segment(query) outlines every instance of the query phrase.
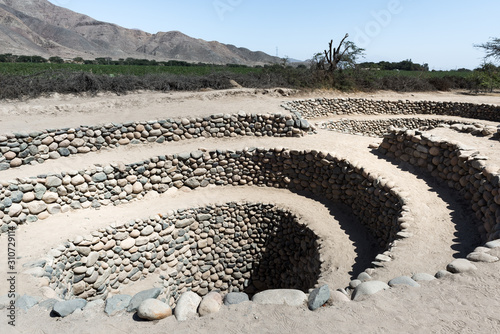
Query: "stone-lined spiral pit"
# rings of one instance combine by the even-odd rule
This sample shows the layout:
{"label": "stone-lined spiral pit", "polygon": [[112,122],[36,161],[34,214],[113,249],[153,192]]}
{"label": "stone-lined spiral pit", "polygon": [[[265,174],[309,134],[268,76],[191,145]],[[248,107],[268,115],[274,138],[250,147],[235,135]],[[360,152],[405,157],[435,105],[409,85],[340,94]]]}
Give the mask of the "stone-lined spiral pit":
{"label": "stone-lined spiral pit", "polygon": [[45,267],[46,275],[50,277],[50,286],[64,298],[78,297],[88,299],[106,298],[108,293],[132,281],[136,281],[153,272],[159,272],[173,304],[183,292],[190,290],[202,296],[213,290],[224,292],[243,291],[251,294],[271,288],[291,288],[306,291],[317,283],[320,273],[320,266],[318,237],[291,212],[267,203],[231,203],[175,211],[145,219],[137,219],[118,226],[103,228],[86,237],[79,236],[52,251],[54,262]]}
{"label": "stone-lined spiral pit", "polygon": [[[118,226],[103,228],[86,237],[76,237],[51,251],[43,273],[51,279],[50,286],[63,298],[105,299],[109,292],[115,292],[121,285],[137,280],[159,269],[162,273],[166,287],[165,294],[174,303],[182,291],[191,290],[203,296],[211,290],[255,292],[273,288],[292,288],[306,291],[316,285],[321,274],[318,250],[320,246],[317,237],[308,227],[301,225],[293,214],[269,204],[250,204],[230,203],[201,208],[175,211],[141,220],[130,221]],[[116,204],[141,198],[151,191],[164,192],[171,188],[187,188],[254,185],[289,189],[293,192],[304,192],[320,196],[326,200],[346,206],[371,235],[382,251],[390,251],[394,240],[411,236],[405,232],[409,210],[395,186],[390,182],[330,153],[311,150],[249,148],[239,151],[219,150],[203,152],[199,151],[169,156],[163,156],[124,166],[105,166],[71,175],[64,173],[25,181],[33,187],[58,181],[59,202],[78,201],[91,195],[94,202],[103,205]],[[383,266],[386,256],[370,255],[374,266]],[[110,201],[110,191],[116,194],[117,201]],[[118,194],[123,193],[129,195],[120,200]],[[72,194],[71,198],[64,195],[65,191]],[[19,180],[17,188],[24,188]],[[70,207],[80,209],[71,202]]]}

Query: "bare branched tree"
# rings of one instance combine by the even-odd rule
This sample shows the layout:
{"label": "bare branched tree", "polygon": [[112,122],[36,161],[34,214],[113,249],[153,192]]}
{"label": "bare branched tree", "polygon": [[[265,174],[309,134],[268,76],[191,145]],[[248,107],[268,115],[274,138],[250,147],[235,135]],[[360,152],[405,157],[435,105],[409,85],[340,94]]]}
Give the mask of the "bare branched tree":
{"label": "bare branched tree", "polygon": [[483,49],[486,53],[485,60],[489,58],[493,58],[495,60],[500,61],[500,38],[492,38],[490,41],[482,44],[475,45],[475,47]]}
{"label": "bare branched tree", "polygon": [[312,67],[319,70],[323,70],[332,73],[339,69],[354,68],[358,57],[363,57],[365,50],[356,46],[354,42],[347,40],[349,36],[347,33],[335,49],[332,39],[329,43],[329,48],[322,53],[318,53],[313,56],[312,63]]}
{"label": "bare branched tree", "polygon": [[339,63],[343,58],[345,53],[347,52],[348,48],[344,48],[344,49],[345,50],[341,51],[342,46],[347,38],[350,36],[346,33],[344,37],[340,42],[337,48],[333,48],[333,41],[332,39],[329,43],[329,48],[328,50],[324,50],[325,58],[326,61],[329,65],[329,71],[333,71],[337,69]]}

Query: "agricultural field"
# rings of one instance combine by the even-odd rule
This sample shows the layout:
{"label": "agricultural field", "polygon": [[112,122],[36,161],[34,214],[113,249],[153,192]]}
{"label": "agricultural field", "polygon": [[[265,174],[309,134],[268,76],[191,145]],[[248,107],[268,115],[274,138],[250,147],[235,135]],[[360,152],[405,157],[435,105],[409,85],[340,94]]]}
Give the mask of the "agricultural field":
{"label": "agricultural field", "polygon": [[227,71],[231,73],[236,73],[240,74],[260,72],[263,68],[257,68],[238,66],[204,65],[190,66],[183,66],[123,65],[106,65],[84,64],[71,64],[65,63],[61,64],[45,63],[0,63],[0,74],[11,75],[33,75],[47,71],[55,71],[64,70],[72,72],[85,72],[100,75],[133,75],[140,76],[150,74],[164,74],[187,75],[197,75],[201,76],[210,74],[216,72],[220,72]]}

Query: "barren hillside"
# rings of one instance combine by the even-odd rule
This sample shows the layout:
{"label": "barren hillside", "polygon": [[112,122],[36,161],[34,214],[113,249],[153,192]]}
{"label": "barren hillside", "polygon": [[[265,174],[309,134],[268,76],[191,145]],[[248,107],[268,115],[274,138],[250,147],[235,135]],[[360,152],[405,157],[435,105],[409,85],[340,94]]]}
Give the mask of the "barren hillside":
{"label": "barren hillside", "polygon": [[152,58],[160,60],[166,60],[173,59],[196,62],[219,63],[224,64],[231,63],[251,65],[273,63],[278,59],[262,52],[256,52],[230,45],[223,44],[216,41],[208,41],[193,38],[177,31],[150,33],[135,29],[127,29],[114,24],[95,20],[90,17],[55,5],[45,0],[0,0],[0,45],[3,53],[26,54],[31,55],[52,56],[56,55],[69,58],[78,56],[88,59],[103,57],[124,58],[128,57],[141,58]]}

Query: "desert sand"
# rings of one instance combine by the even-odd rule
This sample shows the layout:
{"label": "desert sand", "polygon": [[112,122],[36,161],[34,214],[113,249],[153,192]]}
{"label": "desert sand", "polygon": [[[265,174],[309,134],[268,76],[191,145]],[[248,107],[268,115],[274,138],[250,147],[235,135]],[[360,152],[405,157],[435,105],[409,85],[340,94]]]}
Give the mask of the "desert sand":
{"label": "desert sand", "polygon": [[[500,333],[500,294],[498,290],[500,263],[477,263],[478,270],[472,273],[451,275],[431,282],[421,282],[421,288],[398,287],[378,293],[360,302],[339,302],[312,312],[305,307],[271,306],[248,303],[223,307],[219,313],[180,323],[173,317],[153,322],[136,322],[128,312],[109,317],[100,310],[77,312],[65,318],[51,318],[48,312],[35,307],[26,312],[19,311],[16,328],[8,326],[5,316],[0,317],[0,333],[231,333],[350,333],[354,332],[375,333]],[[319,129],[318,133],[300,138],[268,138],[242,137],[218,139],[195,139],[172,143],[132,145],[54,160],[35,166],[24,166],[0,172],[0,180],[8,180],[115,162],[131,163],[162,154],[185,152],[203,148],[241,149],[245,147],[284,147],[296,149],[316,149],[330,152],[354,162],[395,183],[407,196],[414,222],[411,227],[412,237],[399,242],[393,253],[394,259],[372,275],[374,279],[386,281],[398,276],[419,273],[435,274],[455,258],[464,257],[481,243],[473,225],[475,217],[469,206],[453,191],[410,166],[394,164],[372,150],[382,139],[343,134]],[[140,218],[178,208],[187,208],[232,201],[269,202],[292,211],[320,237],[322,262],[320,283],[327,283],[332,290],[348,287],[349,281],[370,265],[374,255],[369,236],[359,228],[347,209],[312,196],[295,194],[285,190],[249,186],[170,191],[158,196],[152,196],[120,206],[80,210],[54,215],[45,220],[21,226],[16,233],[17,241],[18,266],[41,257],[65,240],[132,217]],[[0,101],[0,134],[6,133],[130,121],[201,116],[219,113],[236,113],[241,110],[250,113],[288,113],[280,104],[294,99],[325,97],[361,97],[382,100],[421,100],[470,102],[500,105],[499,94],[473,96],[457,92],[435,93],[405,93],[383,92],[350,94],[328,91],[302,93],[285,90],[235,89],[224,91],[159,93],[139,92],[121,96],[102,94],[95,96],[54,96],[25,101]],[[479,150],[493,166],[500,166],[500,142],[439,128],[431,131],[444,138],[457,141]],[[18,278],[17,293],[42,297],[43,280],[20,274]],[[122,293],[130,294],[161,284],[153,273],[144,280],[123,286]],[[6,237],[0,235],[0,274],[6,271]],[[0,296],[7,294],[7,284],[3,274],[0,278]],[[494,249],[490,254],[500,256],[500,249]],[[310,120],[312,124],[323,120]]]}

